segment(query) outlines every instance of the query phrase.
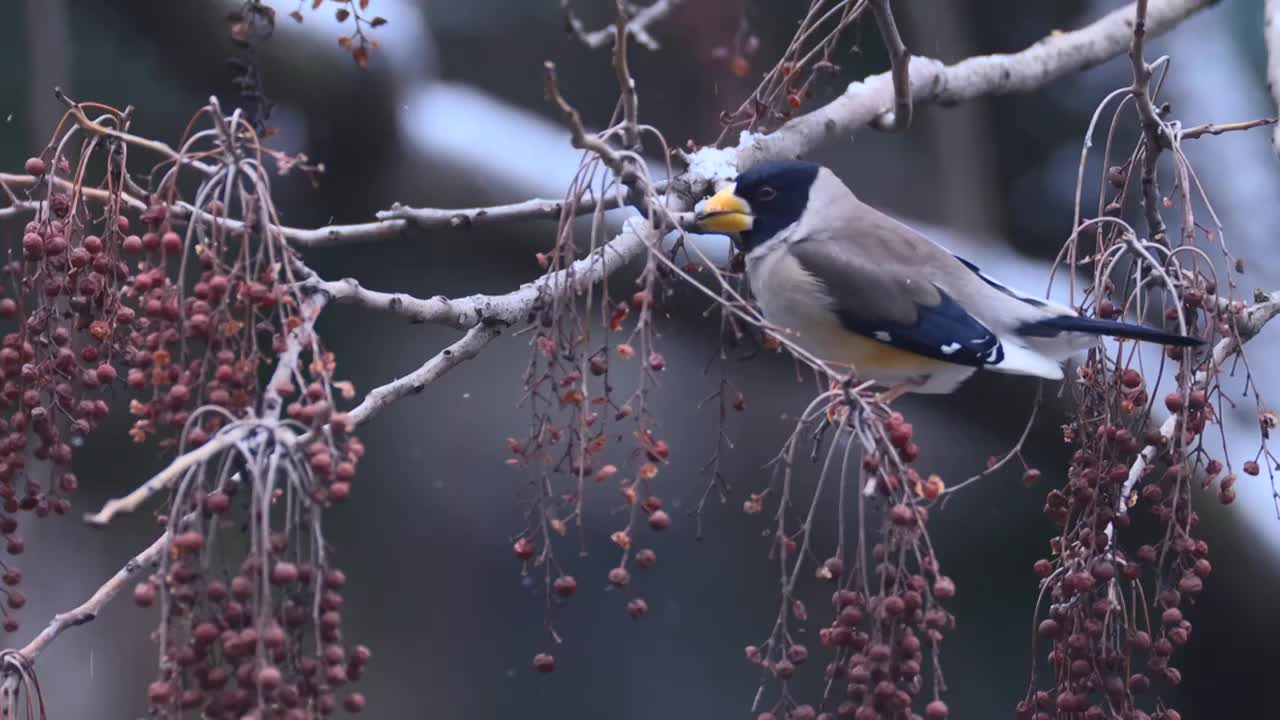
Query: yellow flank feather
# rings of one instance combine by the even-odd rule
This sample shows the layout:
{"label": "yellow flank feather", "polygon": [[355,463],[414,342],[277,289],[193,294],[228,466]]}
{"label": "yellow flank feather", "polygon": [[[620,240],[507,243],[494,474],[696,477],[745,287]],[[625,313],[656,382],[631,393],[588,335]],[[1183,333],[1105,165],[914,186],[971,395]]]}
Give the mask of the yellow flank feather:
{"label": "yellow flank feather", "polygon": [[861,373],[869,377],[875,377],[877,370],[890,370],[904,373],[925,375],[953,364],[900,349],[891,345],[850,333],[844,333],[840,343],[840,357],[832,357],[832,361],[851,364]]}

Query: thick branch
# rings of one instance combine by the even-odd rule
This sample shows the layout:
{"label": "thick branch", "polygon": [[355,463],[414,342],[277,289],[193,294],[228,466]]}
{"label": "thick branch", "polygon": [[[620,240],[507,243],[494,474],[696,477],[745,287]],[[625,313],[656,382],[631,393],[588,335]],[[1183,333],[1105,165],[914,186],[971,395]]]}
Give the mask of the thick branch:
{"label": "thick branch", "polygon": [[369,309],[398,314],[417,324],[426,323],[443,324],[463,331],[481,322],[481,315],[478,308],[488,296],[473,296],[469,298],[452,299],[442,296],[423,299],[400,293],[389,293],[366,289],[355,278],[346,278],[341,280],[318,283],[307,288],[325,294],[339,302],[355,304]]}
{"label": "thick branch", "polygon": [[[1266,0],[1264,8],[1264,36],[1267,53],[1267,70],[1268,88],[1275,102],[1280,106],[1280,0]],[[1273,131],[1273,150],[1280,156],[1280,126]]]}
{"label": "thick branch", "polygon": [[507,294],[495,296],[478,295],[452,300],[440,297],[427,300],[365,290],[353,280],[324,283],[319,289],[333,294],[335,299],[348,299],[366,306],[391,310],[421,320],[471,327],[464,337],[430,359],[414,372],[370,391],[359,405],[349,413],[355,424],[363,423],[399,399],[417,392],[462,362],[476,356],[481,349],[500,334],[502,327],[522,323],[549,294],[559,292],[581,293],[642,254],[646,248],[658,242],[657,232],[642,218],[631,218],[619,235],[591,254],[573,263],[570,267],[539,279]]}
{"label": "thick branch", "polygon": [[[911,57],[910,77],[913,103],[949,105],[983,96],[1033,91],[1057,79],[1100,64],[1125,52],[1130,47],[1136,6],[1130,5],[1112,12],[1080,30],[1053,34],[1021,52],[973,57],[952,65],[918,56]],[[843,95],[818,110],[794,119],[774,133],[753,139],[749,146],[738,149],[738,167],[745,168],[765,158],[793,158],[803,156],[825,141],[844,138],[890,111],[894,105],[891,73],[882,73],[852,84]],[[1190,15],[1213,4],[1216,0],[1151,0],[1145,27],[1147,36],[1162,35]]]}

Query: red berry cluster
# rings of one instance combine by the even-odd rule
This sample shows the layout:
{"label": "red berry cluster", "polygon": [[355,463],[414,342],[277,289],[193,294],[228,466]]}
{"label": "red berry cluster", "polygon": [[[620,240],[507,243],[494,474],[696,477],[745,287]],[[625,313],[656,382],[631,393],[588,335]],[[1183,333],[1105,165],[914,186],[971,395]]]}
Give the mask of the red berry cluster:
{"label": "red berry cluster", "polygon": [[[79,480],[71,471],[73,450],[111,411],[101,391],[115,380],[120,346],[114,327],[128,327],[137,314],[122,303],[119,292],[131,273],[118,257],[118,248],[109,247],[98,238],[84,238],[69,196],[52,192],[35,219],[22,228],[20,248],[0,270],[0,319],[12,321],[0,342],[0,528],[9,555],[22,554],[25,545],[18,533],[18,514],[24,510],[42,518],[50,513],[65,514],[71,508],[67,494],[78,488]],[[19,622],[10,612],[26,604],[17,589],[7,589],[3,628],[16,631]],[[26,170],[43,179],[48,168],[41,158],[28,160]],[[10,588],[19,584],[22,576],[18,569],[5,567],[4,584]],[[128,221],[109,217],[105,223],[113,227]],[[29,458],[41,463],[28,466]]]}
{"label": "red berry cluster", "polygon": [[[363,451],[350,415],[336,411],[335,392],[350,400],[355,388],[334,380],[335,360],[312,331],[318,304],[298,291],[313,275],[279,234],[265,173],[250,171],[243,154],[276,156],[282,168],[301,162],[261,146],[246,124],[224,116],[215,98],[195,117],[213,126],[187,135],[177,152],[119,131],[128,115],[96,103],[93,130],[68,120],[44,156],[27,160],[27,200],[13,209],[35,213],[0,269],[0,531],[12,556],[24,551],[16,516],[22,511],[65,514],[79,479],[70,472],[73,450],[110,413],[106,398],[129,398],[133,441],[206,450],[190,456],[158,519],[167,532],[127,570],[151,572],[133,590],[137,605],[163,609],[154,637],[161,649],[158,675],[146,695],[155,716],[314,718],[364,710],[365,696],[347,688],[364,674],[371,652],[343,640],[344,574],[334,566],[320,526],[322,507],[347,499]],[[20,570],[1,565],[4,629],[18,628],[11,612],[24,606]],[[150,175],[125,171],[129,146],[168,156]],[[138,189],[134,177],[158,179],[152,195]],[[261,373],[272,366],[275,384],[262,393]],[[106,173],[96,181],[88,176],[104,159]],[[187,186],[194,186],[194,204],[181,201]]]}
{"label": "red berry cluster", "polygon": [[[163,571],[135,586],[134,599],[139,606],[150,607],[162,592],[168,597],[160,677],[147,688],[147,700],[155,712],[168,716],[196,710],[209,718],[241,718],[251,714],[293,720],[330,716],[340,707],[354,714],[363,710],[367,701],[361,692],[343,692],[349,683],[360,679],[372,654],[364,645],[345,646],[342,633],[345,575],[341,570],[297,561],[285,533],[271,535],[265,562],[255,555],[241,564],[239,572],[227,577],[208,568],[209,542],[200,530],[188,530],[175,535],[172,544],[174,558]],[[203,498],[205,513],[214,523],[231,509],[232,498],[217,490]]]}
{"label": "red berry cluster", "polygon": [[[547,631],[552,640],[559,640],[555,627],[556,613],[576,591],[578,583],[556,557],[556,539],[568,534],[570,526],[584,524],[583,497],[593,487],[616,489],[627,508],[626,524],[609,535],[622,556],[606,577],[608,586],[626,596],[623,610],[636,621],[648,615],[648,602],[634,591],[630,566],[653,567],[658,559],[653,549],[633,547],[643,523],[653,531],[667,530],[673,521],[656,489],[656,480],[672,454],[668,442],[653,433],[654,421],[648,409],[648,395],[668,361],[654,347],[654,309],[664,287],[672,280],[670,271],[651,259],[629,301],[598,298],[605,341],[593,339],[593,318],[581,314],[576,295],[562,280],[545,284],[538,306],[528,316],[533,328],[531,361],[524,380],[532,421],[528,435],[508,438],[509,465],[529,472],[532,492],[527,526],[514,541],[513,549],[525,572],[541,567],[545,577]],[[562,236],[555,251],[536,255],[539,266],[550,275],[565,271],[574,256],[571,236]],[[543,653],[533,659],[534,670],[548,673],[556,667],[553,656]],[[627,376],[637,375],[635,389],[625,396],[614,386]],[[629,444],[616,425],[626,420],[637,424]],[[629,452],[626,463],[609,457],[621,447]],[[627,333],[619,342],[607,337],[613,333]],[[622,363],[610,364],[614,354]]]}
{"label": "red berry cluster", "polygon": [[[815,706],[784,701],[758,718],[766,720],[872,720],[920,717],[912,713],[922,693],[931,698],[924,706],[925,717],[936,720],[948,717],[948,707],[937,697],[943,688],[937,656],[944,634],[954,628],[954,617],[941,606],[956,595],[956,584],[940,572],[925,529],[929,514],[926,504],[940,496],[944,488],[937,475],[923,481],[911,465],[920,454],[911,425],[899,414],[855,409],[843,403],[826,409],[826,418],[841,423],[865,423],[871,426],[863,435],[847,429],[852,443],[860,437],[875,438],[864,450],[861,473],[837,479],[850,485],[850,492],[875,491],[871,501],[883,512],[878,542],[865,536],[858,545],[871,551],[860,551],[849,568],[841,551],[817,567],[816,576],[838,586],[832,597],[833,619],[817,633],[822,646],[835,653],[824,670],[828,688],[842,688],[839,698],[825,698],[831,710],[819,714]],[[808,647],[795,642],[785,627],[783,614],[766,644],[746,647],[747,659],[786,684],[810,656]],[[810,528],[804,527],[782,537],[779,550],[786,556],[797,556]],[[803,623],[807,613],[789,591],[784,594],[790,616]],[[747,511],[760,512],[758,505],[765,495],[756,495],[757,504]]]}
{"label": "red berry cluster", "polygon": [[[1161,706],[1150,715],[1142,708],[1144,695],[1181,682],[1181,672],[1170,663],[1175,649],[1188,643],[1193,625],[1184,618],[1184,605],[1201,591],[1211,570],[1206,543],[1193,537],[1200,518],[1192,508],[1192,480],[1199,474],[1205,487],[1217,481],[1222,502],[1231,502],[1234,475],[1219,478],[1223,465],[1208,457],[1198,441],[1207,424],[1217,422],[1204,388],[1193,387],[1169,393],[1164,404],[1174,416],[1172,435],[1145,428],[1149,398],[1144,377],[1132,368],[1109,369],[1104,359],[1095,357],[1081,372],[1082,405],[1066,435],[1076,445],[1065,485],[1046,494],[1045,515],[1064,530],[1051,541],[1052,557],[1037,561],[1035,568],[1049,612],[1038,622],[1037,637],[1051,646],[1048,658],[1054,682],[1045,690],[1032,688],[1016,708],[1019,718],[1040,720],[1067,715],[1086,718],[1123,716],[1141,720],[1175,720],[1178,712]],[[1134,531],[1132,513],[1141,509],[1154,517],[1160,530],[1153,543],[1136,546],[1121,541]],[[1133,496],[1122,497],[1131,482]],[[1144,606],[1154,600],[1154,612]]]}
{"label": "red berry cluster", "polygon": [[[237,418],[253,408],[257,397],[258,371],[264,347],[282,351],[280,326],[292,310],[294,299],[279,285],[276,272],[265,262],[243,251],[248,239],[215,230],[197,248],[187,248],[184,239],[171,226],[166,206],[156,203],[141,214],[145,230],[142,235],[128,234],[128,222],[123,222],[107,243],[137,265],[125,265],[130,272],[124,296],[136,310],[128,327],[112,328],[122,342],[120,357],[128,369],[125,382],[141,396],[130,407],[137,419],[131,432],[137,441],[160,431],[170,435],[186,426],[195,408],[207,405],[223,408]],[[186,442],[199,446],[226,421],[222,413],[202,414],[186,434]],[[187,262],[194,262],[198,272],[188,294],[184,286]],[[205,207],[215,217],[224,215],[220,202]]]}

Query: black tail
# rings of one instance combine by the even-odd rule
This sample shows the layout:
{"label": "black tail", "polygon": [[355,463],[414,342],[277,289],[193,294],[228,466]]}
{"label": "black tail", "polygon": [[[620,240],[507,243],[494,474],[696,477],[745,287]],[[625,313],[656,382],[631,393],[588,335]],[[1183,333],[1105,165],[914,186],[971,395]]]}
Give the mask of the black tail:
{"label": "black tail", "polygon": [[1198,338],[1171,333],[1148,327],[1124,322],[1076,316],[1059,316],[1023,325],[1018,330],[1018,334],[1033,337],[1054,337],[1063,332],[1076,332],[1134,339],[1173,346],[1192,347],[1203,345],[1204,341]]}

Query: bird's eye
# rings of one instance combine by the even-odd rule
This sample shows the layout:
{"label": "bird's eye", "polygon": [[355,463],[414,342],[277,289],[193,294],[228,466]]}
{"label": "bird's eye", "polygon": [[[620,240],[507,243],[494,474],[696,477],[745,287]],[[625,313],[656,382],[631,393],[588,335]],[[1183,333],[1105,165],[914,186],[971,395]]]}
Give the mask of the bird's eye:
{"label": "bird's eye", "polygon": [[758,189],[755,195],[757,200],[763,202],[767,202],[773,200],[776,196],[776,192],[771,186],[763,186]]}

